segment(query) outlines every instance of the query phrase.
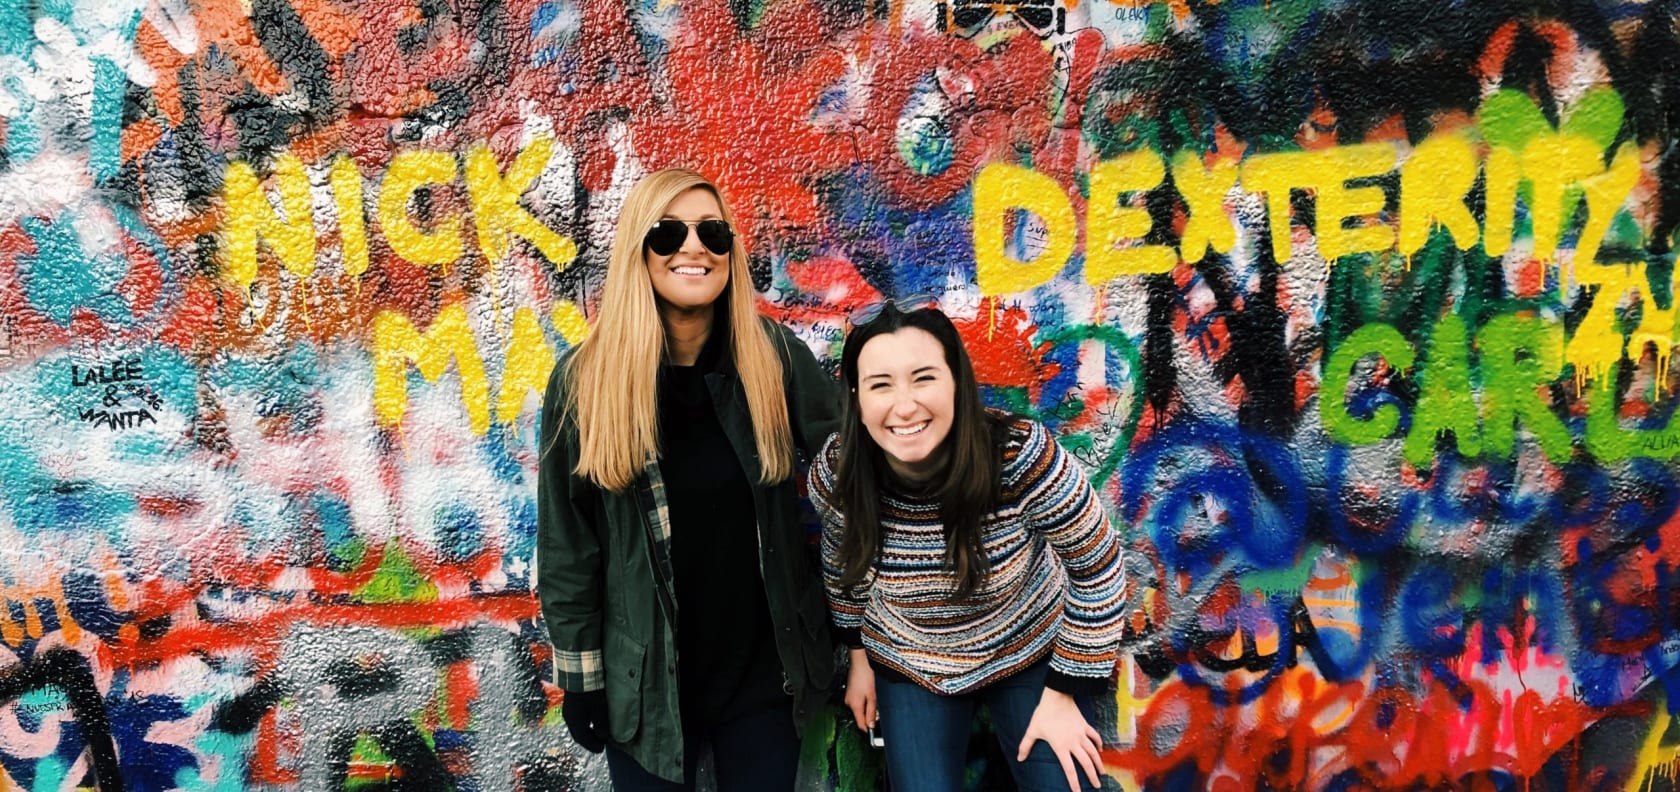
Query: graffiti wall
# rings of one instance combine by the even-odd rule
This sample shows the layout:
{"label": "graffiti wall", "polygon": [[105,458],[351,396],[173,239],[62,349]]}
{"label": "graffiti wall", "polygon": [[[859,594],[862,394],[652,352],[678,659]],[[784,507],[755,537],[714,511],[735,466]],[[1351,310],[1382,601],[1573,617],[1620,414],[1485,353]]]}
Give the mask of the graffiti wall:
{"label": "graffiti wall", "polygon": [[[1084,464],[1130,544],[1137,585],[1106,771],[1124,789],[1668,789],[1680,764],[1680,439],[1674,237],[1680,216],[1680,5],[1666,0],[1523,3],[1365,0],[37,0],[0,5],[0,774],[0,790],[577,790],[605,788],[602,766],[566,741],[532,590],[536,403],[555,355],[589,331],[617,206],[640,174],[677,163],[714,174],[739,211],[763,305],[832,362],[850,310],[884,298],[930,292],[959,320],[991,401],[1048,422]],[[823,722],[805,742],[811,789],[875,789],[875,762],[849,729]]]}

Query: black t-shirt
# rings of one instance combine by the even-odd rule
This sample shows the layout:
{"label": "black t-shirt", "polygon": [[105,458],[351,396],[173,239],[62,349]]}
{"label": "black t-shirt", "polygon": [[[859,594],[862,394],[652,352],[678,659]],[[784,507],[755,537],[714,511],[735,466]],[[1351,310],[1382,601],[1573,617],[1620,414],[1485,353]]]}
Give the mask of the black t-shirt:
{"label": "black t-shirt", "polygon": [[721,356],[721,333],[714,331],[694,366],[665,365],[661,373],[659,398],[661,455],[659,462],[671,525],[671,551],[679,617],[677,626],[679,703],[686,728],[706,728],[786,701],[759,561],[757,526],[751,486],[719,421],[704,376],[716,370]]}

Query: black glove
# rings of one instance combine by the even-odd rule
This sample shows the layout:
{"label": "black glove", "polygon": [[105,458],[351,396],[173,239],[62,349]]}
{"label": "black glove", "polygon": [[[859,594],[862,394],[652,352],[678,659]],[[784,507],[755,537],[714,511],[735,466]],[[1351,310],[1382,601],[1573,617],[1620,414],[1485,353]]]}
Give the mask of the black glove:
{"label": "black glove", "polygon": [[591,691],[566,691],[561,702],[562,717],[573,739],[579,746],[592,753],[600,753],[610,739],[607,721],[607,707],[604,689]]}

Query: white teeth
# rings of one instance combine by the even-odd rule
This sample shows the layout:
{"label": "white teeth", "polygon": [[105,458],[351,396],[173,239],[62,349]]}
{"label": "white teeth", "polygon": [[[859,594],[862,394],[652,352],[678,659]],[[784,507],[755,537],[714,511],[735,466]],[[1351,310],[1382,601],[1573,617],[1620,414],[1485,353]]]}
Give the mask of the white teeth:
{"label": "white teeth", "polygon": [[890,431],[897,436],[908,436],[916,434],[922,431],[928,426],[930,422],[925,421],[912,426],[904,427],[893,427]]}
{"label": "white teeth", "polygon": [[679,266],[672,269],[673,272],[680,275],[698,275],[703,276],[709,271],[705,267],[689,266]]}

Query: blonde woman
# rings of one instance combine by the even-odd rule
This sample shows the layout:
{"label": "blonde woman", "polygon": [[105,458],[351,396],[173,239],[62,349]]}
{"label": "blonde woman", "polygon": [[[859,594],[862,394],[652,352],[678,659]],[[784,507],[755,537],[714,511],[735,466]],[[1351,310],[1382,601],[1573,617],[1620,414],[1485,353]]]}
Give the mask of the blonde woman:
{"label": "blonde woman", "polygon": [[673,169],[651,173],[630,190],[618,220],[602,302],[591,335],[556,364],[542,409],[537,552],[541,609],[553,643],[564,723],[579,746],[605,752],[615,792],[694,789],[696,760],[711,752],[719,791],[791,789],[797,764],[799,727],[824,702],[834,663],[820,573],[798,518],[795,466],[839,426],[838,386],[790,331],[758,315],[743,246],[734,234],[731,211],[717,187],[693,171]]}

